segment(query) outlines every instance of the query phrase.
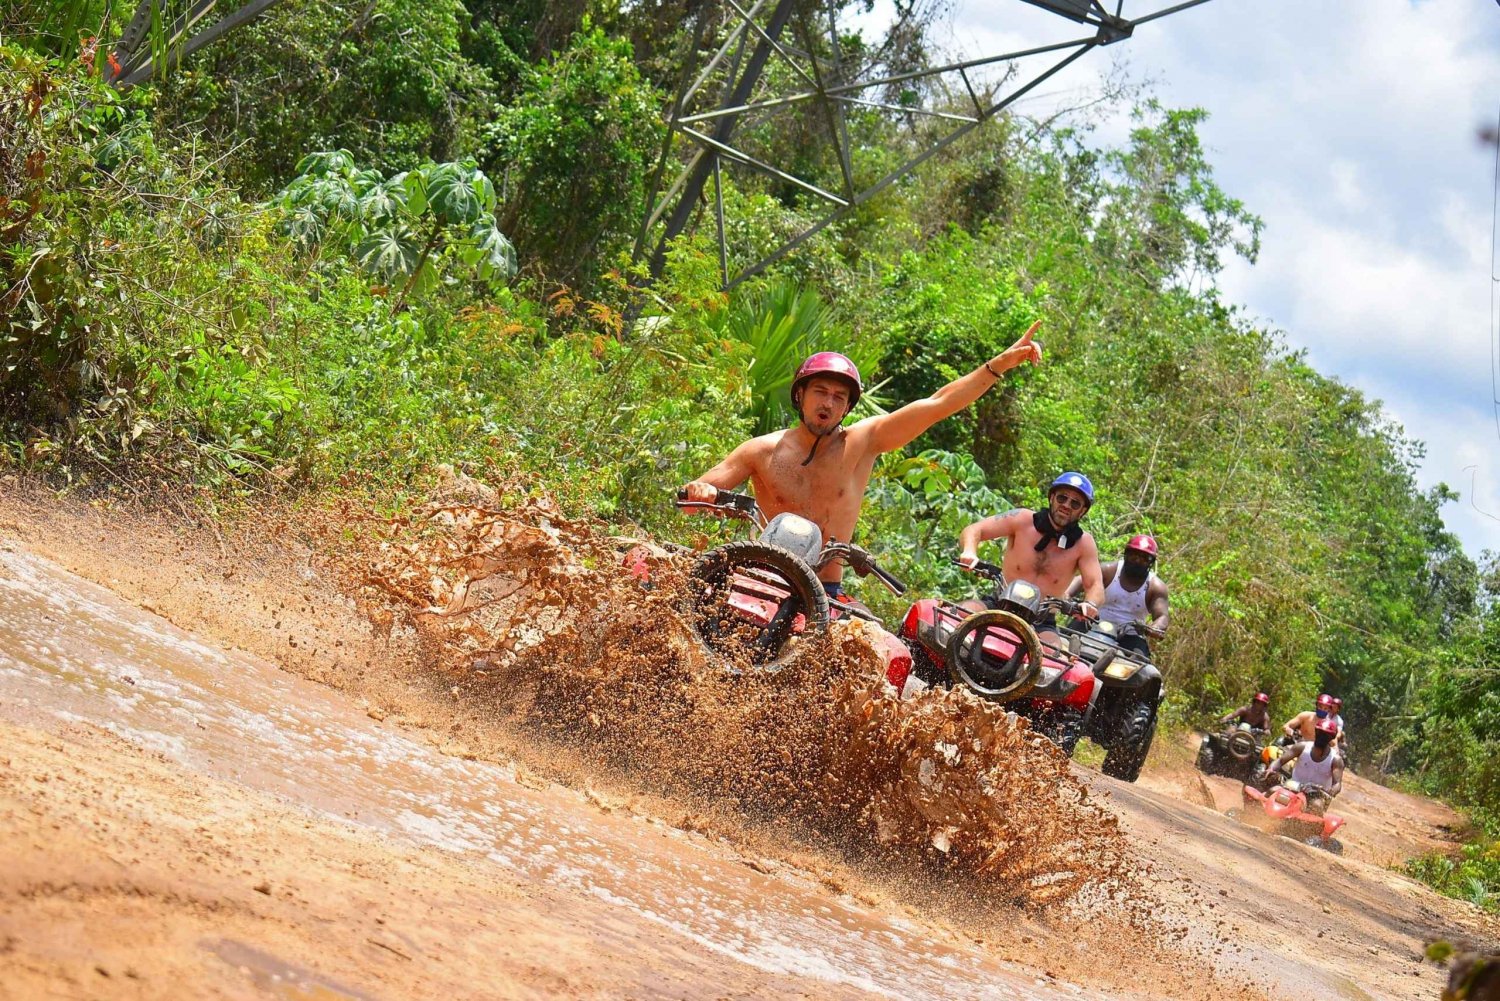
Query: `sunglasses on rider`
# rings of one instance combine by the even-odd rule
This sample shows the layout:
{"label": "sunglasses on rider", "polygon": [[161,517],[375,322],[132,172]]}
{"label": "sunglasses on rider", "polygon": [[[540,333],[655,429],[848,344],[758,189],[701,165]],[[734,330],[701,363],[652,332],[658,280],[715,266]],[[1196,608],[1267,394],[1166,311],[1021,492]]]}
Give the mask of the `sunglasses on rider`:
{"label": "sunglasses on rider", "polygon": [[1058,491],[1052,495],[1051,502],[1069,510],[1080,510],[1086,507],[1086,502],[1082,497],[1063,491]]}

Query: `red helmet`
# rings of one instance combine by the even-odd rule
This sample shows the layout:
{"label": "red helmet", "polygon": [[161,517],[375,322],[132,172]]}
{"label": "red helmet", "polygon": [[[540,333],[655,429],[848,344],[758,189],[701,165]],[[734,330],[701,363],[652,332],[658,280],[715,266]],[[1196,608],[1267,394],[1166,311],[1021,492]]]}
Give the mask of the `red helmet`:
{"label": "red helmet", "polygon": [[1343,702],[1341,698],[1337,697],[1332,697],[1331,701],[1332,703],[1332,711],[1338,714],[1341,710]]}
{"label": "red helmet", "polygon": [[1257,692],[1251,702],[1258,702],[1264,704],[1268,704],[1270,700],[1268,694],[1264,692]]}
{"label": "red helmet", "polygon": [[1337,736],[1339,728],[1333,720],[1325,718],[1317,721],[1314,727],[1315,733],[1326,733],[1332,736]]}
{"label": "red helmet", "polygon": [[1334,702],[1333,698],[1329,695],[1325,693],[1318,696],[1315,703],[1315,709],[1322,711],[1332,711]]}
{"label": "red helmet", "polygon": [[797,400],[798,393],[808,379],[820,375],[844,379],[849,384],[850,394],[849,406],[851,411],[863,393],[862,380],[855,364],[845,355],[835,352],[818,352],[806,359],[796,372],[790,391],[794,406],[798,405]]}
{"label": "red helmet", "polygon": [[1127,551],[1134,550],[1148,557],[1151,564],[1155,564],[1158,554],[1158,545],[1152,536],[1144,534],[1138,534],[1130,539],[1123,548]]}

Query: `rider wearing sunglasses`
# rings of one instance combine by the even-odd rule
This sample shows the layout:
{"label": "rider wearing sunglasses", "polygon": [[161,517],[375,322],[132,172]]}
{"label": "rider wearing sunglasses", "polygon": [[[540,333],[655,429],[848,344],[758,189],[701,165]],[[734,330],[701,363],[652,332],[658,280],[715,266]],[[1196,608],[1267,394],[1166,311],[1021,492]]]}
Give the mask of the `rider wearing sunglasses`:
{"label": "rider wearing sunglasses", "polygon": [[[1036,585],[1049,597],[1063,597],[1075,576],[1080,579],[1084,596],[1083,615],[1096,619],[1098,606],[1104,601],[1104,586],[1095,539],[1078,524],[1094,502],[1094,490],[1086,475],[1068,471],[1054,480],[1049,489],[1047,510],[1018,509],[972,523],[960,533],[960,562],[971,568],[978,562],[977,549],[980,542],[1002,540],[1006,543],[1002,566],[1006,580],[1026,580]],[[1038,621],[1038,633],[1047,630],[1047,623]]]}

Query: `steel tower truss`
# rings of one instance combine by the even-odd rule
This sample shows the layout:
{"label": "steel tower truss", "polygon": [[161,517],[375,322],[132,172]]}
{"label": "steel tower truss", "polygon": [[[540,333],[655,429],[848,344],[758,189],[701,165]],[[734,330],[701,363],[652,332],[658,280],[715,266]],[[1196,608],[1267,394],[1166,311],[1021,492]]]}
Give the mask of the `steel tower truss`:
{"label": "steel tower truss", "polygon": [[[1124,0],[1115,0],[1113,13],[1098,0],[1021,0],[1092,30],[1087,36],[1028,49],[960,61],[928,69],[853,80],[839,60],[840,45],[834,5],[818,0],[724,0],[724,5],[706,4],[699,14],[691,54],[703,50],[709,25],[721,12],[729,31],[701,68],[684,65],[681,85],[667,115],[668,132],[636,241],[635,257],[642,258],[650,245],[651,275],[660,275],[667,243],[687,229],[711,181],[722,279],[728,289],[787,256],[820,231],[841,220],[915,168],[990,119],[1092,49],[1129,38],[1137,26],[1208,1],[1186,0],[1135,18],[1123,17]],[[722,171],[725,162],[765,174],[800,189],[824,207],[818,219],[757,261],[731,276],[725,234]],[[842,176],[834,191],[753,155],[734,141],[734,131],[745,115],[816,115],[824,125]],[[870,108],[929,118],[952,126],[894,168],[870,182],[856,182],[846,117],[850,108]],[[913,107],[877,99],[894,88],[934,79],[960,81],[973,107],[958,111]],[[1047,67],[1025,79],[1009,80],[1003,91],[981,99],[969,71],[1035,56],[1050,56]],[[773,59],[781,61],[794,85],[785,93],[769,93],[762,84],[766,65]],[[678,136],[694,147],[673,181],[661,187]],[[712,81],[722,88],[718,104],[705,109],[705,92]],[[800,45],[782,40],[787,26],[793,25]],[[815,37],[825,37],[827,56],[815,54]]]}

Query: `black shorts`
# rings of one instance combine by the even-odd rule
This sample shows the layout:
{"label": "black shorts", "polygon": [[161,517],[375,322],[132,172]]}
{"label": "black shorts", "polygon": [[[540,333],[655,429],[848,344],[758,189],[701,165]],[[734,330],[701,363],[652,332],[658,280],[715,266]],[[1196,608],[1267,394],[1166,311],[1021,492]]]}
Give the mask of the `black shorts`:
{"label": "black shorts", "polygon": [[1119,635],[1117,642],[1122,649],[1139,654],[1149,662],[1151,657],[1150,647],[1146,639],[1138,634]]}

